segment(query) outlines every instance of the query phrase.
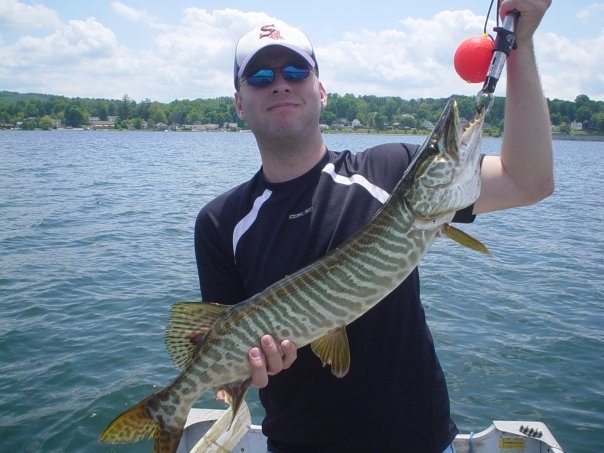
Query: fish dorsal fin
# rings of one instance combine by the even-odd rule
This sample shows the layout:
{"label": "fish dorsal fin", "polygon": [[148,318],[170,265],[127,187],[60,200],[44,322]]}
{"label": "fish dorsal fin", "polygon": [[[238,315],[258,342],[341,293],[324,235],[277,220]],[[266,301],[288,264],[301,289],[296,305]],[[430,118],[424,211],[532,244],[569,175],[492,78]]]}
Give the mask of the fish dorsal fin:
{"label": "fish dorsal fin", "polygon": [[311,350],[321,359],[323,366],[330,365],[332,373],[339,378],[344,377],[348,372],[350,365],[350,353],[348,340],[345,328],[344,326],[333,331],[311,343]]}
{"label": "fish dorsal fin", "polygon": [[210,303],[190,302],[181,302],[173,305],[165,334],[165,343],[171,357],[174,362],[178,367],[183,368],[189,364],[197,347],[214,324],[218,318],[231,308],[230,306]]}
{"label": "fish dorsal fin", "polygon": [[453,240],[461,245],[485,254],[490,255],[488,248],[478,240],[466,233],[448,224],[443,224],[441,228],[441,234]]}

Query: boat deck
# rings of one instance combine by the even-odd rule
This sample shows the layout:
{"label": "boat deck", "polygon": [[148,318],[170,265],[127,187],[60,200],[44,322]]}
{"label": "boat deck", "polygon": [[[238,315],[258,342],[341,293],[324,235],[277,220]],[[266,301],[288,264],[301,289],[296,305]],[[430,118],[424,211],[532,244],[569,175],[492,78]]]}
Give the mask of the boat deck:
{"label": "boat deck", "polygon": [[[238,421],[233,423],[233,433],[227,433],[226,428],[230,423],[230,411],[209,409],[192,409],[189,414],[182,440],[176,453],[204,453],[229,451],[252,453],[266,453],[266,439],[260,426],[252,424],[249,411],[244,404],[237,417]],[[479,432],[466,434],[459,434],[453,442],[457,453],[563,453],[562,448],[546,425],[536,421],[493,421],[489,427]],[[209,440],[203,436],[216,424],[214,430],[219,432],[218,436]],[[229,442],[237,442],[233,448]],[[218,426],[221,421],[223,426]]]}

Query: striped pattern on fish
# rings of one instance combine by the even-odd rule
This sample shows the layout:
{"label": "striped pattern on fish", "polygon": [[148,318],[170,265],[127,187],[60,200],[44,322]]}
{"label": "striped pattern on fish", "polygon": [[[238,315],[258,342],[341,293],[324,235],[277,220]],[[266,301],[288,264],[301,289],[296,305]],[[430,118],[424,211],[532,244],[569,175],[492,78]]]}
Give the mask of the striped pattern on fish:
{"label": "striped pattern on fish", "polygon": [[341,245],[316,262],[281,280],[240,304],[233,306],[194,302],[174,304],[166,332],[166,343],[174,362],[184,370],[171,384],[117,417],[99,437],[102,442],[132,442],[147,437],[155,438],[155,452],[172,452],[176,450],[189,410],[206,390],[225,391],[236,413],[251,381],[247,353],[263,334],[270,334],[277,340],[289,338],[298,348],[311,343],[312,349],[325,365],[330,365],[334,375],[341,377],[347,373],[351,361],[345,326],[361,316],[397,287],[413,270],[438,234],[443,233],[473,248],[481,249],[482,245],[448,225],[456,211],[472,204],[480,193],[479,146],[485,111],[481,111],[467,130],[462,133],[455,101],[450,100],[436,126],[419,150],[390,197],[370,222]]}

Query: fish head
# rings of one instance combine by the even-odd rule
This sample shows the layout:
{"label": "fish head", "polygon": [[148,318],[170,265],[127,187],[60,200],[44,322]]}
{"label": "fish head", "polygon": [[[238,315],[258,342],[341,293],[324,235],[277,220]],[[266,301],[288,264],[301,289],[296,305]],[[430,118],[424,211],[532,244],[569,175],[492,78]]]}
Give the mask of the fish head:
{"label": "fish head", "polygon": [[474,203],[480,194],[480,144],[486,108],[482,107],[467,128],[463,130],[460,123],[458,107],[455,99],[450,99],[447,104],[438,122],[417,153],[411,165],[411,174],[408,179],[410,186],[405,195],[405,202],[417,220],[436,226],[449,222],[457,211]]}

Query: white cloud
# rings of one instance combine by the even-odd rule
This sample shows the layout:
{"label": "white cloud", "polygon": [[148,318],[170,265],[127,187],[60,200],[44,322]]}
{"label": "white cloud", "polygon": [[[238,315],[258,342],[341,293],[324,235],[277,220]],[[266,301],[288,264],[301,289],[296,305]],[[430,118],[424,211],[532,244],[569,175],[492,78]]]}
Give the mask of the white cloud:
{"label": "white cloud", "polygon": [[[23,35],[12,45],[0,42],[0,86],[10,86],[17,91],[39,91],[70,96],[120,98],[125,94],[136,100],[150,99],[168,102],[177,98],[203,98],[230,95],[234,92],[232,72],[234,46],[240,36],[259,23],[275,19],[263,13],[245,13],[231,9],[209,11],[197,8],[188,8],[183,11],[180,23],[168,25],[155,22],[154,33],[144,48],[135,51],[122,45],[113,31],[95,19],[75,20],[57,26],[52,33],[42,37]],[[147,27],[152,17],[127,7],[121,9],[122,15],[130,13],[130,19]]]}
{"label": "white cloud", "polygon": [[134,23],[140,23],[151,28],[163,29],[167,28],[167,25],[163,24],[156,18],[151,15],[145,10],[138,10],[118,1],[113,1],[110,6],[113,11],[120,16]]}
{"label": "white cloud", "polygon": [[[453,68],[453,58],[457,45],[472,34],[478,36],[482,34],[484,18],[475,15],[470,11],[444,11],[427,20],[410,18],[402,21],[400,29],[382,30],[375,31],[365,30],[347,34],[340,40],[317,50],[322,76],[326,81],[328,90],[340,93],[387,95],[396,95],[406,98],[429,97],[444,97],[454,94],[476,94],[481,87],[477,85],[469,85],[460,79]],[[466,24],[461,28],[456,24]],[[330,56],[322,60],[322,56]]]}
{"label": "white cloud", "polygon": [[56,28],[52,34],[41,38],[30,36],[25,36],[19,39],[12,49],[22,63],[35,65],[41,62],[47,62],[58,63],[57,67],[64,62],[80,58],[88,58],[109,57],[117,53],[119,46],[115,34],[92,17],[84,21],[80,20],[72,20],[67,23]]}
{"label": "white cloud", "polygon": [[583,9],[578,11],[576,15],[577,18],[585,22],[592,21],[597,21],[601,22],[603,20],[598,17],[604,15],[604,3],[594,3]]}
{"label": "white cloud", "polygon": [[51,34],[41,37],[26,35],[21,37],[12,45],[0,45],[0,85],[8,86],[17,91],[31,91],[70,96],[101,96],[108,83],[120,80],[120,75],[130,71],[130,62],[125,61],[128,57],[128,50],[120,46],[114,33],[94,18],[83,20],[72,20],[67,23],[58,25]]}
{"label": "white cloud", "polygon": [[147,57],[156,60],[159,65],[163,82],[171,85],[181,98],[212,97],[230,95],[234,92],[232,73],[234,48],[239,37],[254,26],[274,19],[264,13],[246,13],[232,9],[215,10],[211,11],[198,8],[186,8],[179,24],[166,31],[155,36],[154,41],[154,50],[148,52]]}
{"label": "white cloud", "polygon": [[[135,100],[151,99],[166,102],[176,99],[195,99],[230,95],[234,92],[232,74],[234,48],[238,38],[254,26],[276,20],[263,12],[244,12],[233,9],[209,10],[198,8],[184,8],[177,23],[161,23],[144,11],[137,11],[115,0],[112,5],[113,11],[131,21],[127,32],[137,35],[144,26],[146,37],[141,48],[128,48],[118,40],[121,32],[94,18],[54,23],[52,31],[40,36],[27,31],[10,43],[0,40],[0,86],[16,91],[33,91],[70,96],[120,98],[126,93]],[[481,84],[467,84],[455,73],[452,56],[463,39],[482,34],[484,18],[469,11],[444,11],[429,19],[407,18],[391,29],[366,28],[339,35],[330,35],[331,41],[315,43],[322,80],[329,92],[397,96],[405,98],[445,97],[455,94],[475,95]],[[594,99],[604,99],[604,73],[597,62],[604,60],[604,31],[592,39],[571,40],[557,34],[538,33],[535,37],[538,61],[547,96],[573,100],[578,94],[587,94]],[[502,79],[497,88],[495,95],[505,95],[505,84]],[[55,13],[48,9],[46,17],[56,17]]]}
{"label": "white cloud", "polygon": [[20,2],[16,0],[0,0],[0,28],[5,29],[48,29],[56,26],[61,23],[58,16],[55,11],[41,4],[29,4]]}
{"label": "white cloud", "polygon": [[604,100],[604,69],[602,69],[601,62],[604,58],[604,31],[598,36],[592,39],[582,39],[570,40],[569,38],[552,33],[548,33],[538,38],[537,42],[539,65],[542,75],[545,94],[551,98],[556,97],[562,99],[574,100],[577,95],[586,94],[593,99]]}
{"label": "white cloud", "polygon": [[[445,97],[455,94],[475,95],[480,89],[482,84],[469,84],[461,80],[453,67],[453,56],[458,45],[467,37],[482,35],[484,18],[469,11],[444,11],[429,19],[406,18],[397,30],[362,30],[344,35],[341,39],[317,49],[322,78],[328,90],[342,94],[346,93],[400,96],[404,98],[435,97]],[[552,33],[538,33],[535,37],[537,58],[546,96],[572,100],[579,94],[586,94],[594,99],[604,100],[604,70],[600,64],[604,59],[604,30],[599,36],[588,39],[571,39]],[[505,96],[505,70],[494,95]],[[490,23],[486,31],[491,32],[494,23]]]}

